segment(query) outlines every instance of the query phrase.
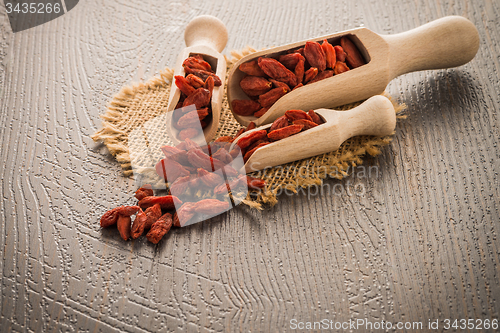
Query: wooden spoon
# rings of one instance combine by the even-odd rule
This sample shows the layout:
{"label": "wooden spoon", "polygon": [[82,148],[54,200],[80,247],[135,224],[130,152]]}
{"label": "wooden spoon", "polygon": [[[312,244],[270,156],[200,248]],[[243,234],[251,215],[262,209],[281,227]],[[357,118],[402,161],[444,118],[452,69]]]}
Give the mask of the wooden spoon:
{"label": "wooden spoon", "polygon": [[[306,85],[288,93],[277,101],[262,117],[244,116],[233,114],[240,124],[246,126],[252,121],[257,125],[267,124],[282,116],[288,109],[300,109],[304,110],[315,109],[322,107],[334,107],[362,100],[383,92],[389,82],[397,76],[415,71],[448,68],[462,65],[474,58],[479,46],[479,37],[476,27],[468,20],[459,16],[447,16],[406,32],[394,35],[379,35],[365,28],[359,28],[316,38],[308,40],[320,42],[326,38],[332,45],[338,44],[341,36],[349,36],[364,57],[367,64],[335,76]],[[239,65],[262,56],[273,57],[286,54],[288,50],[297,49],[305,45],[306,41],[302,41],[257,52],[240,59],[232,68],[228,77],[228,89],[227,93],[229,104],[235,99],[249,99],[240,87],[239,83],[246,74],[238,69]]]}
{"label": "wooden spoon", "polygon": [[[392,103],[384,96],[375,95],[357,107],[347,111],[337,111],[326,109],[318,109],[314,111],[322,117],[325,123],[305,131],[277,141],[257,149],[251,156],[244,165],[246,173],[264,169],[302,159],[337,150],[344,141],[354,136],[363,135],[386,136],[394,132],[396,121],[395,109]],[[267,129],[273,124],[267,124],[245,133],[236,139],[231,148],[232,149],[239,140],[252,132],[258,130]]]}
{"label": "wooden spoon", "polygon": [[[224,48],[228,39],[228,33],[224,23],[217,18],[209,15],[202,15],[194,18],[186,27],[184,36],[185,42],[187,47],[179,54],[174,71],[174,75],[186,76],[182,64],[185,59],[194,54],[199,54],[203,55],[204,60],[210,64],[215,73],[222,80],[222,85],[214,87],[211,100],[212,115],[212,119],[209,125],[203,131],[201,135],[201,124],[199,128],[200,135],[191,139],[199,144],[203,145],[212,140],[218,128],[224,88],[227,64],[224,57],[220,53]],[[167,111],[169,112],[169,119],[171,120],[172,112],[175,108],[179,100],[181,93],[175,83],[172,83]],[[170,120],[168,124],[169,135],[175,145],[181,141],[178,137],[179,130],[174,127]]]}

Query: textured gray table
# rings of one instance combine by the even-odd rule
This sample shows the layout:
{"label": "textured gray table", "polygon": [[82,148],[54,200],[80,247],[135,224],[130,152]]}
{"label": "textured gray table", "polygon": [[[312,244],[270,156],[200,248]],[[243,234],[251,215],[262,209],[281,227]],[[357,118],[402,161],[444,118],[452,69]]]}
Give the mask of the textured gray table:
{"label": "textured gray table", "polygon": [[[0,175],[1,331],[228,331],[282,331],[294,329],[293,324],[326,320],[336,322],[363,319],[373,322],[422,322],[424,327],[439,318],[439,331],[444,330],[444,319],[498,319],[500,304],[499,184],[500,2],[493,0],[462,1],[265,1],[114,1],[83,0],[67,14],[46,24],[13,35],[4,8],[0,5]],[[171,232],[159,246],[152,246],[144,240],[124,243],[116,231],[100,231],[98,220],[103,211],[129,200],[134,182],[121,176],[119,167],[103,147],[93,143],[89,136],[101,126],[99,116],[122,85],[152,76],[165,66],[172,66],[183,45],[183,28],[198,14],[213,14],[225,22],[231,35],[225,53],[249,45],[259,48],[285,43],[364,25],[379,33],[397,33],[449,14],[466,16],[477,26],[482,44],[472,63],[456,69],[415,73],[393,80],[387,91],[409,107],[409,118],[398,124],[396,137],[380,157],[367,159],[365,165],[378,167],[375,173],[326,182],[333,188],[351,190],[347,194],[282,196],[278,205],[261,213],[241,207],[206,222]]]}

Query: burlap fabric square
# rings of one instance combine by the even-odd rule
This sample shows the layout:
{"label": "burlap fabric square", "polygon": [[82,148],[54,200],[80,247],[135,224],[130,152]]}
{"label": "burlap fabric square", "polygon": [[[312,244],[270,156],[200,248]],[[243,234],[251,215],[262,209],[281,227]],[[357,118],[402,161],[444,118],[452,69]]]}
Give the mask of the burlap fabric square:
{"label": "burlap fabric square", "polygon": [[[125,176],[141,175],[153,182],[161,182],[155,175],[154,164],[163,156],[159,147],[170,142],[163,134],[167,131],[162,131],[163,117],[166,113],[173,74],[173,69],[165,68],[159,75],[144,82],[124,87],[110,102],[105,113],[101,115],[103,127],[92,136],[93,141],[102,141],[120,164]],[[381,148],[391,142],[393,135],[384,137],[360,136],[349,139],[336,151],[297,161],[255,173],[249,175],[265,180],[267,184],[265,191],[250,194],[241,202],[253,208],[261,209],[265,206],[274,206],[278,201],[279,194],[285,190],[296,193],[299,187],[320,186],[326,177],[341,179],[348,176],[349,167],[354,167],[363,163],[363,157],[367,154],[375,156],[381,153]],[[224,96],[219,127],[216,137],[235,134],[241,127],[231,113],[226,96]],[[245,55],[255,52],[253,48],[248,47],[244,50],[231,52],[232,58],[227,60],[228,69]],[[407,107],[391,99],[399,119],[405,117],[400,113]],[[361,102],[334,108],[338,110],[348,110],[360,104]],[[148,139],[144,140],[144,133]]]}

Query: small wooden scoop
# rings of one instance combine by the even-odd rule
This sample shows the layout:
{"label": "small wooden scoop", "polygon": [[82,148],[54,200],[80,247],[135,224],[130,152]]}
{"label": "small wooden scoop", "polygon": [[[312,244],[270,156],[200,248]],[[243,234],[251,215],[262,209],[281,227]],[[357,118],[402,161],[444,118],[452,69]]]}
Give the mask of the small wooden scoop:
{"label": "small wooden scoop", "polygon": [[[256,150],[247,161],[244,166],[246,173],[255,171],[337,150],[344,141],[354,136],[365,135],[385,136],[395,132],[396,118],[394,106],[385,96],[375,95],[357,107],[347,111],[337,111],[326,109],[318,109],[314,111],[326,122],[310,129],[264,146]],[[267,124],[245,133],[236,139],[231,148],[243,137],[256,130],[268,129],[272,124]]]}
{"label": "small wooden scoop", "polygon": [[[459,16],[449,16],[434,21],[412,30],[394,35],[379,35],[365,28],[359,28],[308,40],[320,42],[326,38],[332,45],[337,44],[342,36],[349,36],[364,57],[367,64],[338,75],[306,85],[288,93],[279,99],[262,117],[244,116],[233,114],[240,124],[246,126],[252,121],[257,125],[267,124],[282,116],[288,109],[297,109],[308,110],[327,106],[334,107],[362,100],[383,92],[389,82],[394,78],[403,74],[422,70],[441,69],[459,66],[469,62],[475,55],[479,46],[479,37],[476,27],[468,20]],[[286,54],[288,50],[304,47],[306,41],[294,43],[257,52],[240,59],[231,69],[228,79],[228,99],[230,106],[233,99],[249,99],[238,84],[246,74],[237,69],[241,64],[258,58],[262,56],[273,57]]]}
{"label": "small wooden scoop", "polygon": [[[212,119],[210,123],[203,131],[203,136],[201,133],[191,140],[203,145],[212,140],[218,128],[224,88],[227,65],[224,57],[220,53],[224,48],[228,39],[228,33],[224,23],[217,18],[209,15],[202,15],[194,18],[186,27],[184,36],[185,42],[187,47],[179,54],[175,68],[174,75],[186,76],[182,64],[185,59],[194,54],[199,54],[203,55],[204,60],[210,64],[215,73],[222,80],[222,85],[214,87],[211,101],[212,115]],[[175,83],[172,83],[167,111],[169,112],[174,110],[179,100],[181,93]],[[170,137],[176,145],[179,141],[178,136],[179,130],[174,127],[170,120],[168,127]]]}

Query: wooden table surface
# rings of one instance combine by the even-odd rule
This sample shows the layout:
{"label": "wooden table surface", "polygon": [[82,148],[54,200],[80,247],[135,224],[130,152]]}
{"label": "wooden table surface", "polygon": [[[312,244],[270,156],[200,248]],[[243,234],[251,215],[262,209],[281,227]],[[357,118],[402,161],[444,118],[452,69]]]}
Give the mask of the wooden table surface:
{"label": "wooden table surface", "polygon": [[[421,322],[427,331],[429,321],[439,320],[438,331],[444,331],[446,319],[499,320],[500,303],[499,181],[500,163],[500,2],[492,0],[411,1],[407,0],[271,1],[198,1],[82,0],[74,9],[58,19],[23,32],[12,33],[4,7],[0,5],[0,175],[1,331],[75,331],[100,332],[127,331],[260,332],[289,331],[303,324],[323,320],[341,323],[359,319],[374,322]],[[463,15],[472,21],[480,33],[480,48],[473,62],[459,68],[408,74],[391,81],[387,92],[408,106],[408,118],[399,122],[393,142],[376,158],[366,158],[365,167],[343,181],[331,180],[326,182],[336,193],[283,195],[276,206],[261,212],[241,206],[208,221],[173,231],[156,247],[144,239],[124,243],[115,230],[100,230],[99,217],[108,209],[131,201],[134,182],[122,176],[118,164],[103,147],[89,138],[101,126],[100,117],[110,99],[124,84],[151,77],[174,62],[183,45],[184,26],[199,14],[212,14],[226,23],[230,37],[224,53],[250,45],[259,49],[365,25],[377,33],[392,34],[405,31],[446,15]],[[369,331],[365,326],[344,331]]]}

